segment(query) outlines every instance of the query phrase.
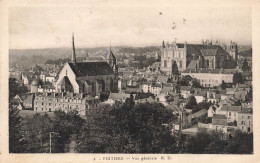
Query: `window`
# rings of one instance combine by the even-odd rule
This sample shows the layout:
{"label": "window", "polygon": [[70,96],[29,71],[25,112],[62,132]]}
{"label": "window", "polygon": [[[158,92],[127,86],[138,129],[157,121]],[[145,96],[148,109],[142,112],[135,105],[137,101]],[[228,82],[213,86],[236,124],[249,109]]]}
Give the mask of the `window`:
{"label": "window", "polygon": [[229,112],[229,116],[231,116],[231,112]]}
{"label": "window", "polygon": [[250,119],[250,116],[248,116],[248,119]]}
{"label": "window", "polygon": [[182,67],[182,61],[180,61],[179,66],[181,69]]}
{"label": "window", "polygon": [[249,122],[248,122],[250,126],[251,124],[250,120]]}
{"label": "window", "polygon": [[49,103],[49,106],[51,106],[51,103]]}
{"label": "window", "polygon": [[243,115],[242,118],[243,120]]}
{"label": "window", "polygon": [[164,63],[164,67],[167,67],[167,61],[165,59]]}
{"label": "window", "polygon": [[242,126],[242,130],[244,130],[244,126]]}

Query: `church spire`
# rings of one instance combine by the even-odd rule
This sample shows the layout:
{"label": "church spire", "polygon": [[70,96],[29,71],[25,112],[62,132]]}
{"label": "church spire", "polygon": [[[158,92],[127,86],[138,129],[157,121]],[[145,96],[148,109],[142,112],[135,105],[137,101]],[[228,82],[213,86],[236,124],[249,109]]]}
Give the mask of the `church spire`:
{"label": "church spire", "polygon": [[75,64],[76,62],[76,55],[75,51],[74,38],[74,33],[72,33],[72,49],[73,47],[72,56],[72,60],[71,58],[72,62],[73,63]]}

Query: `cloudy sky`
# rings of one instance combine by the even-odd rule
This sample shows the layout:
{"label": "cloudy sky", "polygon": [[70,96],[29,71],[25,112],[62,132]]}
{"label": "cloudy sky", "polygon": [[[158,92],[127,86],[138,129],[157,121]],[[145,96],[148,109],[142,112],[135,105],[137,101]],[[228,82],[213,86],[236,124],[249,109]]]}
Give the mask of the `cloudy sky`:
{"label": "cloudy sky", "polygon": [[239,44],[251,45],[251,30],[252,26],[251,15],[251,9],[248,7],[218,7],[214,8],[204,7],[175,7],[128,7],[124,6],[116,7],[105,7],[98,6],[89,8],[85,7],[64,7],[60,8],[56,7],[13,7],[9,9],[9,44],[11,49],[41,48],[60,47],[71,47],[71,36],[74,31],[76,47],[86,47],[109,46],[110,42],[114,46],[122,45],[125,46],[142,46],[161,45],[162,40],[172,42],[176,37],[177,42],[200,43],[202,39],[218,39],[222,42],[229,42],[231,39]]}

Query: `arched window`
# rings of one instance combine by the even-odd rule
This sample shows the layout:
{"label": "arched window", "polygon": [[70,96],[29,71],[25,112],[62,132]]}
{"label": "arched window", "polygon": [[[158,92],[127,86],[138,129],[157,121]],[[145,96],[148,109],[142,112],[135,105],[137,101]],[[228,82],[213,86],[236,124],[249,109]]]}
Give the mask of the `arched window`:
{"label": "arched window", "polygon": [[167,67],[167,60],[165,60],[164,63],[164,67]]}

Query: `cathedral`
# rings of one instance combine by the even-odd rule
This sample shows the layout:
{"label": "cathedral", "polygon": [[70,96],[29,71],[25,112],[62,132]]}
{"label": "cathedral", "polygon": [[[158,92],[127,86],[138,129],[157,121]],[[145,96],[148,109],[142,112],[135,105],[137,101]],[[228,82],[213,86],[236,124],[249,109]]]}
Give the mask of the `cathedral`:
{"label": "cathedral", "polygon": [[72,54],[72,58],[70,63],[66,63],[60,73],[59,78],[56,83],[56,92],[65,92],[82,93],[91,95],[98,96],[102,93],[108,92],[107,93],[116,91],[117,87],[117,82],[118,68],[116,64],[116,59],[110,47],[109,53],[106,54],[106,61],[96,62],[77,62],[74,43],[74,35],[72,38],[72,48],[73,46]]}
{"label": "cathedral", "polygon": [[165,44],[163,41],[161,49],[161,70],[167,74],[171,74],[172,68],[172,63],[176,62],[179,71],[183,71],[187,69],[197,69],[201,68],[206,69],[232,68],[236,67],[238,51],[237,53],[237,44],[231,41],[230,49],[229,53],[225,50],[219,45],[213,45],[209,42],[204,42],[201,44],[187,44],[187,41],[183,44],[179,43]]}

